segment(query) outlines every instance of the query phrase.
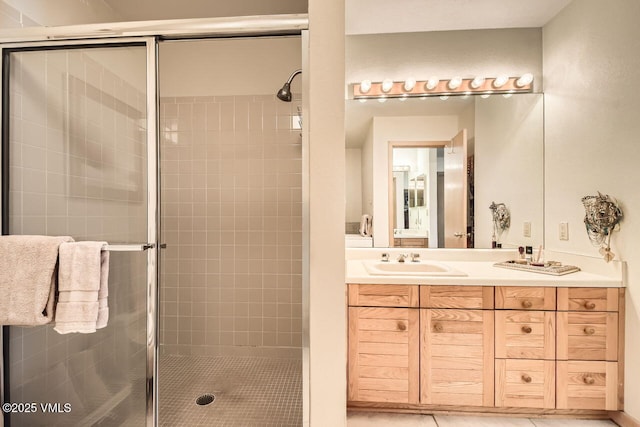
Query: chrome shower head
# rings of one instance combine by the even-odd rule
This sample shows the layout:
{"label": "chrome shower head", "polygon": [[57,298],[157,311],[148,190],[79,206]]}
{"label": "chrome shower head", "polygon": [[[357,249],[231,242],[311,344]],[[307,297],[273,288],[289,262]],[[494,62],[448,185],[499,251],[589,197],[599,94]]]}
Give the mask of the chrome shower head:
{"label": "chrome shower head", "polygon": [[292,98],[292,95],[290,89],[290,85],[293,79],[296,75],[301,73],[302,71],[303,70],[299,69],[295,71],[294,71],[283,86],[277,93],[277,98],[285,102],[291,102]]}

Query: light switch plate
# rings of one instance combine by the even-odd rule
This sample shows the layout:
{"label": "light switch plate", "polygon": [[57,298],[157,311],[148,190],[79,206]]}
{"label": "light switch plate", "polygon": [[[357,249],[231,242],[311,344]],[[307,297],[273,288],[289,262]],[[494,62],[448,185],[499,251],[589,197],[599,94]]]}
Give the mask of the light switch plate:
{"label": "light switch plate", "polygon": [[569,240],[568,231],[568,222],[560,222],[559,227],[559,239],[561,240],[565,240],[565,241]]}
{"label": "light switch plate", "polygon": [[531,222],[527,221],[523,223],[523,237],[531,237]]}

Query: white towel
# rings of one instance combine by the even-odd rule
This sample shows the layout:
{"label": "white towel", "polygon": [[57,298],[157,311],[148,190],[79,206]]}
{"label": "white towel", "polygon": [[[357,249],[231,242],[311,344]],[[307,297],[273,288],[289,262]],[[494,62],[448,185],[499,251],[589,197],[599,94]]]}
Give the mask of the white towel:
{"label": "white towel", "polygon": [[50,323],[54,317],[54,312],[56,273],[59,246],[64,242],[72,242],[73,238],[66,236],[61,237],[18,235],[0,236],[0,325],[12,325],[35,326]]}
{"label": "white towel", "polygon": [[93,333],[98,329],[106,326],[108,318],[108,308],[107,304],[108,290],[108,269],[109,253],[101,250],[107,242],[84,242],[67,243],[60,245],[60,263],[58,277],[59,283],[58,288],[59,294],[55,317],[56,325],[54,329],[61,334],[76,332],[85,333]]}
{"label": "white towel", "polygon": [[372,217],[366,214],[361,217],[360,227],[359,231],[361,236],[371,236],[372,234]]}

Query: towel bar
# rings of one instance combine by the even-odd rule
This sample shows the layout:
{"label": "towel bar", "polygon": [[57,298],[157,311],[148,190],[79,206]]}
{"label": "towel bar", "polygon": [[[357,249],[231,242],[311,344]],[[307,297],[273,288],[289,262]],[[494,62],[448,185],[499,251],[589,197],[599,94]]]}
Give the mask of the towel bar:
{"label": "towel bar", "polygon": [[149,243],[141,243],[139,244],[116,244],[104,245],[102,248],[103,251],[119,252],[138,251],[144,251],[155,247],[155,244]]}

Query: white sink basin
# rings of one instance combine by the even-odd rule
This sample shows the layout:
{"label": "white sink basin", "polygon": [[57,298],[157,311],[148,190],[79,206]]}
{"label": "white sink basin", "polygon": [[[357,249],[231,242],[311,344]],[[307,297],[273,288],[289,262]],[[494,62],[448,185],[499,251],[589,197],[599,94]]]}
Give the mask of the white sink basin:
{"label": "white sink basin", "polygon": [[447,264],[431,261],[427,261],[413,262],[409,260],[403,263],[395,261],[390,262],[372,261],[362,261],[369,274],[373,275],[404,276],[408,275],[415,276],[467,276],[467,274],[451,267]]}

